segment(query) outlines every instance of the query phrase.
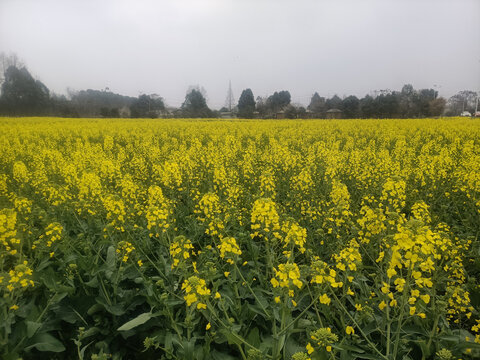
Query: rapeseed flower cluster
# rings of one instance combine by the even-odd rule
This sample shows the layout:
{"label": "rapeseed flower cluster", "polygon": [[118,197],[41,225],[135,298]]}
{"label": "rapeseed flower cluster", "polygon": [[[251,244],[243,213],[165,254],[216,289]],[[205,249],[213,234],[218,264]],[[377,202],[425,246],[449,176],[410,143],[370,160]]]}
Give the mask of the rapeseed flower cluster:
{"label": "rapeseed flower cluster", "polygon": [[[13,269],[8,272],[8,281],[5,286],[9,292],[13,292],[17,290],[24,290],[29,287],[33,287],[35,285],[32,279],[33,273],[32,269],[28,265],[28,261],[24,261],[22,264],[16,265]],[[6,279],[0,282],[3,283]]]}
{"label": "rapeseed flower cluster", "polygon": [[220,252],[220,256],[222,259],[226,259],[227,263],[234,264],[236,257],[242,254],[242,252],[239,247],[234,237],[227,237],[225,238],[221,238],[221,243],[217,246]]}
{"label": "rapeseed flower cluster", "polygon": [[117,246],[116,253],[120,255],[122,259],[122,262],[126,263],[128,260],[131,254],[135,249],[135,248],[130,242],[126,241],[120,241]]}
{"label": "rapeseed flower cluster", "polygon": [[400,212],[404,208],[406,199],[406,184],[404,180],[387,179],[382,189],[382,193],[380,197],[380,200],[387,210],[391,211]]}
{"label": "rapeseed flower cluster", "polygon": [[310,333],[310,338],[312,341],[307,344],[306,348],[309,355],[313,353],[316,350],[324,349],[328,352],[332,352],[332,345],[338,341],[338,336],[332,332],[330,327],[325,328],[320,328]]}
{"label": "rapeseed flower cluster", "polygon": [[275,276],[270,281],[274,288],[281,288],[285,289],[288,293],[289,298],[294,296],[295,288],[300,289],[303,287],[303,283],[301,279],[300,269],[296,263],[286,263],[284,264],[279,264],[278,268],[274,268]]}
{"label": "rapeseed flower cluster", "polygon": [[7,209],[2,209],[0,212],[0,243],[5,251],[10,255],[14,255],[18,253],[20,242],[20,240],[17,236],[16,224],[17,220],[17,214],[15,211]]}
{"label": "rapeseed flower cluster", "polygon": [[[107,212],[106,217],[107,221],[109,221],[108,225],[116,230],[123,232],[125,231],[124,224],[126,216],[126,212],[125,207],[123,200],[118,198],[115,196],[108,196],[103,199],[103,204]],[[106,227],[103,231],[107,231]]]}
{"label": "rapeseed flower cluster", "polygon": [[252,233],[249,235],[253,238],[257,237],[272,241],[272,240],[282,238],[279,232],[280,228],[280,221],[275,202],[268,198],[261,198],[254,202],[251,214],[251,227]]}
{"label": "rapeseed flower cluster", "polygon": [[162,167],[155,165],[154,168],[154,172],[156,175],[156,177],[159,181],[165,188],[175,190],[182,191],[182,173],[180,167],[178,163],[173,161],[166,161]]}
{"label": "rapeseed flower cluster", "polygon": [[196,276],[191,276],[183,282],[181,287],[183,291],[184,290],[186,294],[184,298],[188,307],[196,303],[196,309],[198,310],[207,308],[206,302],[211,293],[210,289],[207,288],[205,280],[200,278]]}
{"label": "rapeseed flower cluster", "polygon": [[207,193],[202,196],[195,210],[199,220],[205,225],[205,232],[207,235],[221,237],[225,226],[223,221],[220,216],[222,212],[220,206],[220,201],[218,195],[211,193]]}
{"label": "rapeseed flower cluster", "polygon": [[347,247],[341,250],[339,254],[334,254],[333,257],[335,261],[335,266],[338,270],[343,271],[347,271],[347,268],[350,273],[355,273],[360,265],[362,261],[362,257],[359,250],[359,246],[358,242],[354,239],[352,239]]}
{"label": "rapeseed flower cluster", "polygon": [[284,247],[288,247],[290,244],[297,247],[299,251],[303,254],[305,251],[305,245],[307,237],[307,233],[306,229],[300,226],[294,221],[287,221],[282,224],[282,230],[285,235],[283,237]]}
{"label": "rapeseed flower cluster", "polygon": [[171,267],[174,268],[184,264],[187,260],[191,260],[192,255],[194,255],[193,246],[191,240],[190,240],[183,236],[177,236],[173,241],[169,249],[170,255],[173,260]]}
{"label": "rapeseed flower cluster", "polygon": [[276,194],[276,190],[275,177],[272,171],[267,171],[263,173],[262,173],[260,177],[260,196],[264,197],[265,198],[275,198]]}
{"label": "rapeseed flower cluster", "polygon": [[155,185],[153,185],[148,188],[148,193],[147,208],[145,212],[145,216],[147,220],[147,227],[150,237],[158,237],[169,229],[173,221],[172,216],[172,209],[171,202],[166,199],[161,188]]}

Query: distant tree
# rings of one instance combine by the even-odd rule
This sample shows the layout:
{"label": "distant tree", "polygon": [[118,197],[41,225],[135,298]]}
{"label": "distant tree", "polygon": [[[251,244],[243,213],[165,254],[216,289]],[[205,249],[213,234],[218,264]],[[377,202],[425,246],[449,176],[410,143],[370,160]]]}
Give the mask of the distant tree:
{"label": "distant tree", "polygon": [[256,110],[262,118],[266,117],[268,113],[267,100],[267,99],[263,97],[257,96],[256,101]]}
{"label": "distant tree", "polygon": [[324,97],[320,97],[318,93],[316,92],[315,92],[312,97],[310,103],[307,108],[312,114],[313,112],[313,116],[318,118],[323,117],[323,115],[326,110],[326,104],[325,99]]}
{"label": "distant tree", "polygon": [[326,108],[327,110],[334,109],[338,109],[342,110],[342,100],[339,96],[335,95],[331,98],[326,100]]}
{"label": "distant tree", "polygon": [[345,119],[346,118],[355,118],[359,117],[360,113],[360,100],[355,96],[349,96],[342,100],[342,107]]}
{"label": "distant tree", "polygon": [[285,117],[289,119],[293,119],[297,118],[298,114],[298,110],[297,109],[294,105],[290,104],[285,108]]}
{"label": "distant tree", "polygon": [[100,109],[100,114],[102,117],[109,118],[118,118],[120,117],[120,113],[118,108],[108,108],[104,107]]}
{"label": "distant tree", "polygon": [[422,117],[426,117],[429,116],[430,112],[430,102],[436,99],[437,95],[437,92],[433,89],[422,89],[417,92],[417,102],[418,116]]}
{"label": "distant tree", "polygon": [[238,116],[241,118],[253,118],[256,103],[255,102],[252,90],[248,88],[248,89],[243,90],[239,99],[238,106]]}
{"label": "distant tree", "polygon": [[65,95],[58,95],[54,93],[50,93],[51,110],[50,114],[53,116],[63,117],[76,118],[80,116],[76,109],[72,105],[71,101],[66,98]]}
{"label": "distant tree", "polygon": [[447,110],[448,114],[456,116],[460,115],[463,111],[467,111],[471,113],[475,112],[475,106],[477,94],[476,92],[469,90],[462,90],[448,99],[447,104]]}
{"label": "distant tree", "polygon": [[25,67],[23,63],[15,53],[7,54],[5,52],[1,52],[0,55],[0,86],[2,85],[5,79],[6,72],[8,68],[12,66],[19,69]]}
{"label": "distant tree", "polygon": [[131,117],[134,118],[154,118],[158,117],[158,112],[165,109],[164,103],[162,98],[155,95],[146,95],[144,94],[139,96],[137,100],[134,101],[130,107]]}
{"label": "distant tree", "polygon": [[278,92],[274,92],[274,94],[268,97],[266,103],[267,109],[269,110],[270,114],[275,114],[275,113],[284,109],[289,105],[291,100],[291,96],[289,92],[287,91],[282,91]]}
{"label": "distant tree", "polygon": [[403,86],[401,91],[399,95],[400,99],[399,108],[399,112],[402,117],[410,118],[408,117],[418,117],[420,113],[419,104],[419,100],[418,93],[416,92],[411,84],[407,84]]}
{"label": "distant tree", "polygon": [[199,89],[193,89],[186,94],[185,100],[181,107],[183,117],[198,118],[207,118],[213,116],[213,112],[208,108],[205,97]]}
{"label": "distant tree", "polygon": [[435,99],[430,101],[429,103],[428,116],[441,116],[443,113],[445,109],[446,104],[446,100],[442,97],[439,97]]}
{"label": "distant tree", "polygon": [[2,94],[0,98],[0,107],[3,113],[11,115],[44,115],[48,113],[50,105],[49,92],[48,88],[41,82],[33,78],[26,68],[19,69],[12,65],[5,72],[5,77],[2,86]]}
{"label": "distant tree", "polygon": [[301,119],[305,119],[306,117],[307,112],[305,108],[303,106],[299,106],[297,109],[297,117]]}
{"label": "distant tree", "polygon": [[108,90],[95,90],[91,89],[76,91],[68,88],[67,93],[71,100],[70,104],[76,113],[83,117],[102,116],[102,108],[111,109],[115,108],[120,109],[126,109],[130,112],[129,108],[134,102],[138,101],[138,98],[117,94]]}
{"label": "distant tree", "polygon": [[370,95],[366,95],[365,97],[360,100],[360,109],[361,117],[366,118],[370,118],[375,117],[376,113],[375,108],[375,102],[374,98]]}
{"label": "distant tree", "polygon": [[390,118],[397,117],[399,106],[398,100],[398,96],[396,92],[385,91],[375,98],[373,103],[374,107],[374,116],[380,118]]}

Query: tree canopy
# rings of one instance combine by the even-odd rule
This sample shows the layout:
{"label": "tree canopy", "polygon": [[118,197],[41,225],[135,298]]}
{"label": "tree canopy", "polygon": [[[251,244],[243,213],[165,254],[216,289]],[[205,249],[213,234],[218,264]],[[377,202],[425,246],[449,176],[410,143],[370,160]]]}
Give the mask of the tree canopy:
{"label": "tree canopy", "polygon": [[243,90],[243,91],[239,99],[238,106],[238,116],[241,118],[253,118],[256,103],[255,102],[252,90],[248,88],[248,89]]}
{"label": "tree canopy", "polygon": [[290,104],[291,100],[291,96],[289,92],[284,90],[282,91],[276,92],[272,95],[267,98],[266,105],[269,110],[273,113],[283,110],[286,106]]}
{"label": "tree canopy", "polygon": [[2,92],[0,100],[1,108],[3,113],[11,115],[43,115],[47,113],[50,105],[49,89],[40,81],[34,79],[25,67],[19,68],[11,66],[6,69],[4,76],[4,80],[1,88]]}
{"label": "tree canopy", "polygon": [[[43,83],[32,76],[16,55],[6,55],[0,52],[0,115],[26,116],[33,115],[48,115],[74,117],[155,117],[166,116],[199,118],[220,117],[222,112],[230,109],[224,108],[219,111],[213,111],[207,106],[206,91],[198,86],[191,86],[187,92],[184,102],[179,109],[170,108],[167,112],[163,98],[155,94],[141,95],[137,98],[113,93],[107,87],[103,90],[94,90],[68,91],[68,96],[52,94]],[[291,96],[288,90],[276,91],[269,96],[255,98],[250,88],[243,90],[238,102],[238,116],[242,118],[252,118],[256,116],[263,118],[275,118],[281,110],[286,118],[325,118],[329,109],[341,109],[343,118],[403,118],[439,116],[457,116],[466,111],[474,113],[478,94],[470,90],[463,90],[446,100],[438,95],[437,91],[429,88],[416,90],[411,84],[406,84],[398,91],[378,90],[359,98],[353,95],[340,97],[336,95],[329,98],[322,97],[315,91],[306,110],[301,104],[291,104]]]}
{"label": "tree canopy", "polygon": [[196,118],[205,118],[212,117],[213,113],[212,112],[207,105],[205,97],[199,89],[190,89],[192,90],[186,94],[185,100],[181,107],[183,117]]}
{"label": "tree canopy", "polygon": [[144,95],[139,96],[132,104],[130,107],[131,117],[136,118],[154,118],[158,117],[160,111],[165,110],[165,106],[162,98],[158,96],[154,95]]}

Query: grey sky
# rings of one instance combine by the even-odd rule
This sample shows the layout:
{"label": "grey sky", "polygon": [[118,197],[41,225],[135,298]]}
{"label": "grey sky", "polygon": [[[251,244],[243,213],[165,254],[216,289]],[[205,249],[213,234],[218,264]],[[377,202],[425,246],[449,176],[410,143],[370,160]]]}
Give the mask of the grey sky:
{"label": "grey sky", "polygon": [[279,0],[70,0],[0,0],[0,51],[15,52],[27,65],[32,74],[57,93],[65,93],[67,87],[79,90],[88,88],[102,89],[108,86],[113,92],[135,96],[141,93],[158,93],[169,105],[180,106],[190,85],[198,84],[206,88],[211,108],[223,107],[230,79],[236,100],[244,88],[251,88],[255,96],[268,95],[278,90],[289,90],[294,101],[307,104],[313,92],[317,91],[323,96],[355,94],[360,97],[375,89],[400,89],[403,84],[410,83],[416,88],[439,86],[440,95],[449,96],[462,89],[480,90],[480,0],[367,0],[337,1]]}

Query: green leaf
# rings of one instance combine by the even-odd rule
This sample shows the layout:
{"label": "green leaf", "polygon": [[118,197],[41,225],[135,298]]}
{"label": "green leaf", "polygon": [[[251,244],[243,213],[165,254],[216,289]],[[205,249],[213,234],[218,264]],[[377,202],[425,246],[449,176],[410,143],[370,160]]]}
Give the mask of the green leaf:
{"label": "green leaf", "polygon": [[211,358],[214,360],[235,360],[238,358],[233,357],[230,355],[226,353],[216,351],[215,349],[211,354]]}
{"label": "green leaf", "polygon": [[278,338],[278,349],[282,350],[285,342],[286,336],[287,335],[283,334]]}
{"label": "green leaf", "polygon": [[43,324],[31,321],[26,321],[27,331],[27,337],[30,338],[33,336],[42,325]]}
{"label": "green leaf", "polygon": [[116,257],[115,248],[114,246],[110,246],[107,251],[106,265],[109,270],[113,271],[115,268],[115,263]]}
{"label": "green leaf", "polygon": [[33,348],[35,348],[39,351],[61,352],[65,351],[64,345],[56,338],[50,334],[46,333],[41,333],[34,336],[30,341],[31,345],[28,346],[24,349],[27,351]]}
{"label": "green leaf", "polygon": [[305,350],[305,346],[301,344],[294,340],[292,336],[289,336],[286,341],[285,344],[285,350],[287,358],[290,359],[292,355],[296,353],[297,352],[301,352]]}
{"label": "green leaf", "polygon": [[231,330],[224,328],[223,327],[220,331],[227,339],[227,340],[230,345],[234,344],[236,345],[240,345],[242,344],[241,340],[240,340],[235,336]]}
{"label": "green leaf", "polygon": [[370,354],[355,354],[356,358],[360,359],[364,359],[377,360],[379,359],[378,355]]}
{"label": "green leaf", "polygon": [[117,329],[119,331],[127,331],[145,323],[152,318],[152,314],[153,313],[149,312],[147,313],[143,313],[139,315],[135,318],[122,325],[122,326]]}
{"label": "green leaf", "polygon": [[97,312],[102,311],[104,308],[104,306],[98,303],[93,305],[87,310],[87,314],[90,315],[92,315],[96,313]]}
{"label": "green leaf", "polygon": [[332,346],[336,349],[341,350],[346,350],[353,351],[358,353],[362,353],[366,352],[362,349],[356,346],[351,345],[347,344],[340,344]]}
{"label": "green leaf", "polygon": [[80,358],[80,360],[83,360],[84,359],[84,355],[87,348],[87,347],[93,343],[93,341],[89,343],[88,344],[81,348],[79,356]]}
{"label": "green leaf", "polygon": [[412,342],[418,345],[422,352],[423,358],[430,356],[431,352],[430,348],[427,344],[425,340],[418,340]]}
{"label": "green leaf", "polygon": [[247,342],[253,346],[257,347],[260,345],[261,341],[259,329],[256,327],[249,332],[249,333],[246,339]]}

